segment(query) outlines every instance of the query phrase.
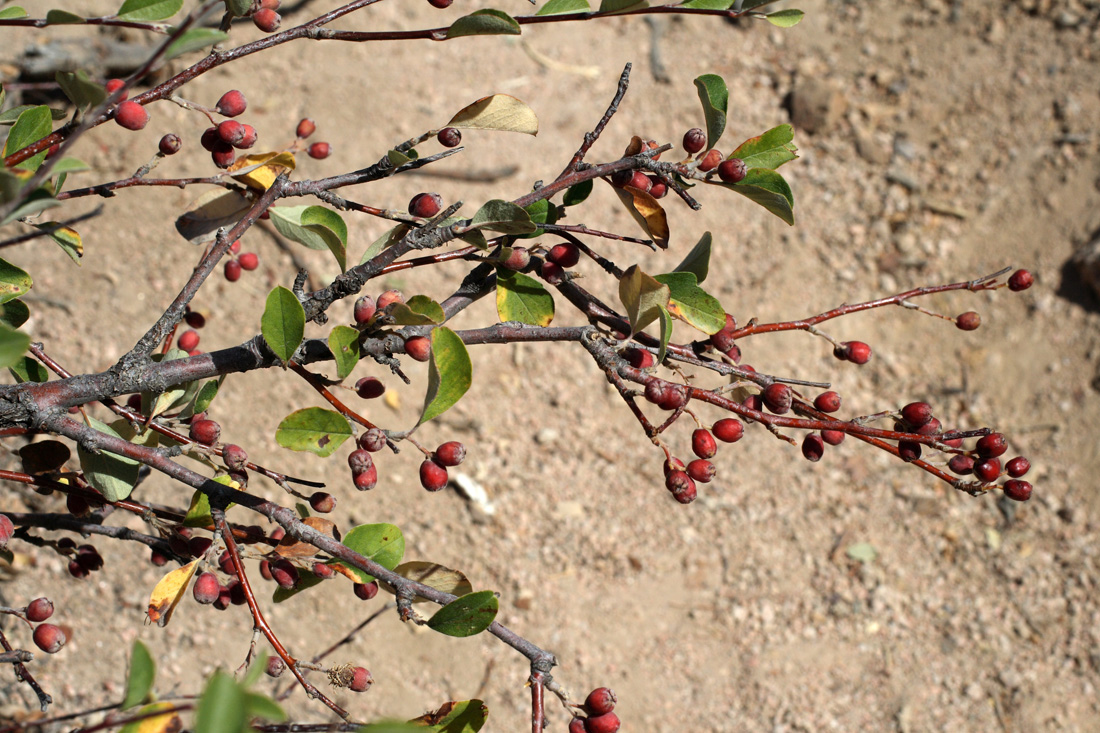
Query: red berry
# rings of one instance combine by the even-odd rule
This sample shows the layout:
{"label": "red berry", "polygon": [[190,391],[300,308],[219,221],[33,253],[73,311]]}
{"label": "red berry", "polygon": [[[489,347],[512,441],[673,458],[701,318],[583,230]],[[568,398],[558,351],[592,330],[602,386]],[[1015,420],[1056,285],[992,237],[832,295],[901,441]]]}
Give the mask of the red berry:
{"label": "red berry", "polygon": [[229,260],[225,262],[224,271],[224,277],[230,282],[235,282],[241,278],[242,268],[240,264],[237,260]]}
{"label": "red berry", "polygon": [[204,420],[193,421],[189,428],[189,436],[192,440],[205,445],[212,445],[218,441],[221,429],[219,424],[213,420],[203,419]]}
{"label": "red berry", "polygon": [[157,550],[153,549],[150,555],[150,562],[157,567],[162,567],[167,564],[169,558],[165,555]]}
{"label": "red berry", "polygon": [[858,341],[843,342],[841,346],[834,350],[834,355],[843,360],[847,360],[858,365],[866,364],[871,359],[872,353],[871,348],[866,343]]}
{"label": "red berry", "polygon": [[368,670],[362,667],[355,667],[352,673],[352,678],[349,684],[349,689],[355,692],[365,692],[371,687],[373,680]]}
{"label": "red berry", "polygon": [[135,131],[143,129],[148,122],[149,118],[147,110],[141,105],[132,101],[123,101],[118,105],[115,116],[115,121],[121,126],[127,129]]}
{"label": "red berry", "polygon": [[435,492],[445,488],[448,482],[448,473],[446,468],[433,460],[427,459],[421,465],[419,471],[420,480],[423,487],[428,491]]}
{"label": "red berry", "polygon": [[32,600],[28,605],[26,611],[26,616],[29,621],[37,623],[47,620],[54,613],[54,606],[50,600],[43,597]]}
{"label": "red berry", "polygon": [[530,262],[530,253],[525,247],[512,247],[507,258],[500,262],[500,266],[508,270],[515,271],[520,271],[526,268]]}
{"label": "red berry", "polygon": [[817,462],[822,458],[825,450],[823,438],[815,433],[811,433],[806,435],[803,441],[801,449],[804,457],[812,462]]}
{"label": "red berry", "polygon": [[235,146],[244,138],[244,126],[239,122],[235,120],[225,120],[217,125],[217,132],[220,139],[230,145]]}
{"label": "red berry", "polygon": [[227,586],[221,586],[219,592],[218,598],[212,604],[215,609],[222,610],[226,610],[232,603],[232,598],[230,590]]}
{"label": "red berry", "polygon": [[243,113],[247,107],[247,102],[243,93],[237,90],[231,90],[224,93],[217,103],[215,108],[218,113],[228,117],[236,117]]}
{"label": "red berry", "polygon": [[686,471],[693,480],[703,483],[709,483],[713,478],[716,473],[716,467],[709,460],[701,459],[697,459],[690,462],[686,468]]}
{"label": "red berry", "polygon": [[645,380],[645,384],[644,395],[646,400],[653,404],[659,404],[663,400],[666,387],[669,384],[663,380],[656,377],[651,377]]}
{"label": "red berry", "polygon": [[586,719],[579,717],[575,717],[570,722],[568,729],[568,733],[586,733],[584,723]]}
{"label": "red berry", "polygon": [[189,554],[196,557],[203,556],[212,545],[212,539],[208,537],[191,537],[188,541],[187,545]]}
{"label": "red berry", "polygon": [[712,149],[705,154],[698,163],[698,170],[705,173],[711,171],[719,165],[723,158],[722,153],[716,149]]}
{"label": "red berry", "polygon": [[238,445],[232,444],[227,444],[223,449],[222,457],[226,467],[234,471],[244,471],[247,465],[248,457],[246,451]]}
{"label": "red berry", "polygon": [[822,439],[826,444],[834,446],[840,445],[845,439],[846,435],[843,431],[835,430],[822,430],[820,433]]}
{"label": "red berry", "polygon": [[224,550],[219,557],[218,562],[219,569],[225,574],[233,576],[237,576],[237,570],[233,563],[232,558],[228,550]]}
{"label": "red berry", "polygon": [[88,514],[91,510],[89,504],[83,497],[73,494],[66,495],[66,507],[69,513],[76,517],[82,517]]}
{"label": "red berry", "polygon": [[374,462],[370,452],[361,448],[350,452],[348,460],[348,464],[352,471],[353,475],[364,473],[374,466]]}
{"label": "red berry", "polygon": [[413,216],[421,218],[429,218],[434,216],[442,209],[442,198],[439,194],[425,192],[416,195],[410,201],[408,207],[409,213]]}
{"label": "red berry", "polygon": [[547,255],[547,260],[565,269],[572,268],[578,264],[580,256],[580,251],[578,247],[571,243],[561,243],[551,248]]}
{"label": "red berry", "polygon": [[955,455],[948,461],[948,466],[950,470],[958,475],[970,475],[974,470],[975,461],[971,457],[963,455]]}
{"label": "red berry", "polygon": [[1005,467],[1008,475],[1013,478],[1019,478],[1025,475],[1030,469],[1031,465],[1028,459],[1022,456],[1017,456],[1006,463]]}
{"label": "red berry", "polygon": [[319,491],[311,495],[309,499],[309,504],[314,511],[320,513],[330,513],[334,509],[336,501],[335,497],[328,493]]}
{"label": "red berry", "polygon": [[630,184],[633,179],[634,170],[629,169],[617,171],[610,176],[610,182],[613,187],[622,188]]}
{"label": "red berry", "polygon": [[211,572],[202,572],[196,579],[193,585],[193,596],[198,603],[206,605],[213,604],[218,598],[221,587],[217,577]]}
{"label": "red berry", "polygon": [[322,562],[315,562],[312,567],[312,571],[314,575],[321,579],[329,579],[335,576],[335,572],[332,567]]}
{"label": "red berry", "polygon": [[909,463],[919,459],[922,454],[922,448],[919,442],[903,440],[898,442],[899,457],[904,461]]}
{"label": "red berry", "polygon": [[273,657],[269,657],[266,663],[265,672],[267,675],[273,678],[277,678],[281,676],[286,667],[284,662],[278,655]]}
{"label": "red berry", "polygon": [[1007,451],[1007,442],[1004,435],[1000,433],[992,433],[979,439],[976,445],[977,452],[984,458],[989,458],[1001,456]]}
{"label": "red berry", "polygon": [[356,324],[365,324],[372,318],[376,311],[376,305],[374,299],[368,295],[364,295],[357,299],[354,306],[353,317]]}
{"label": "red berry", "polygon": [[265,32],[270,33],[278,29],[281,22],[281,16],[273,10],[266,8],[262,8],[254,13],[252,17],[254,23],[257,28]]}
{"label": "red berry", "polygon": [[1011,479],[1005,483],[1003,489],[1006,497],[1016,501],[1026,501],[1030,498],[1032,491],[1032,485],[1027,481],[1016,479]]}
{"label": "red berry", "polygon": [[994,481],[1000,476],[1001,470],[1001,463],[999,459],[995,458],[988,458],[976,464],[974,468],[974,474],[977,478],[986,483]]}
{"label": "red berry", "polygon": [[1009,277],[1008,284],[1011,291],[1017,292],[1025,290],[1031,287],[1034,281],[1034,277],[1028,270],[1020,269],[1015,272]]}
{"label": "red berry", "polygon": [[313,120],[304,117],[298,124],[296,130],[296,138],[303,139],[307,138],[315,132],[316,126]]}
{"label": "red berry", "polygon": [[431,339],[425,336],[415,336],[405,341],[405,349],[408,356],[417,361],[424,362],[428,361],[431,355]]}
{"label": "red berry", "polygon": [[174,154],[180,150],[182,142],[179,136],[173,133],[170,133],[163,136],[159,142],[158,146],[160,153],[167,156]]}
{"label": "red berry", "polygon": [[792,394],[790,389],[787,385],[780,383],[774,383],[769,385],[765,389],[762,396],[765,406],[775,414],[784,414],[789,412],[792,402]]}
{"label": "red berry", "polygon": [[657,406],[664,410],[671,411],[676,410],[686,405],[688,401],[688,397],[684,387],[678,384],[668,383],[665,389],[661,400]]}
{"label": "red berry", "polygon": [[552,285],[560,284],[564,279],[564,271],[562,267],[552,262],[542,262],[540,269],[540,276],[547,282]]}
{"label": "red berry", "polygon": [[706,136],[702,129],[698,128],[693,128],[685,133],[683,140],[683,147],[689,155],[694,155],[702,151],[706,144]]}
{"label": "red berry", "polygon": [[451,127],[441,129],[437,136],[438,142],[445,147],[452,148],[458,146],[461,142],[462,138],[461,133],[458,129]]}
{"label": "red berry", "polygon": [[615,733],[619,730],[621,723],[617,715],[613,711],[608,713],[594,717],[590,717],[585,720],[585,729],[586,733]]}
{"label": "red berry", "polygon": [[76,560],[71,560],[68,564],[68,571],[72,577],[79,579],[85,578],[90,574],[89,570]]}
{"label": "red berry", "polygon": [[353,482],[357,490],[362,491],[372,490],[377,485],[378,475],[376,466],[372,465],[369,469],[361,473],[353,474]]}
{"label": "red berry", "polygon": [[280,559],[271,563],[270,567],[273,580],[281,587],[289,589],[294,588],[298,583],[300,578],[298,569],[286,559]]}
{"label": "red berry", "polygon": [[364,377],[356,382],[355,389],[358,396],[364,399],[374,399],[380,397],[385,393],[386,389],[383,383],[378,379],[374,377]]}
{"label": "red berry", "polygon": [[623,358],[633,367],[637,369],[646,369],[652,367],[655,363],[655,358],[653,354],[646,350],[634,347],[629,347],[623,351]]}
{"label": "red berry", "polygon": [[749,395],[746,399],[742,401],[742,405],[751,410],[761,412],[764,408],[762,396],[758,394],[754,395]]}
{"label": "red berry", "polygon": [[460,465],[464,460],[466,456],[466,448],[461,442],[455,441],[449,441],[439,446],[436,450],[433,457],[441,465],[447,467],[452,467]]}
{"label": "red berry", "polygon": [[678,502],[684,504],[691,503],[697,497],[697,491],[695,483],[689,474],[684,471],[678,470],[673,470],[668,473],[665,483],[666,487]]}
{"label": "red berry", "polygon": [[385,447],[387,443],[386,435],[380,428],[370,428],[359,438],[359,447],[372,453],[378,451]]}
{"label": "red berry", "polygon": [[226,146],[226,148],[214,151],[211,155],[212,160],[217,167],[223,169],[229,168],[235,162],[235,154],[231,146]]}
{"label": "red berry", "polygon": [[252,271],[257,269],[259,265],[259,259],[257,254],[253,252],[246,252],[239,256],[238,260],[242,269],[248,271]]}
{"label": "red berry", "polygon": [[377,299],[377,310],[383,310],[393,303],[404,303],[405,299],[403,293],[399,290],[394,289],[383,292]]}
{"label": "red berry", "polygon": [[[114,78],[109,80],[105,83],[105,88],[108,94],[111,95],[124,86],[125,82],[121,79]],[[124,92],[121,97],[120,101],[127,99],[127,93]]]}
{"label": "red berry", "polygon": [[720,163],[718,167],[718,175],[724,182],[731,183],[738,183],[744,179],[747,171],[746,166],[743,160],[736,158],[731,158]]}
{"label": "red berry", "polygon": [[590,692],[585,701],[584,706],[590,716],[600,716],[612,712],[617,701],[615,693],[610,689],[605,687],[601,687]]}
{"label": "red berry", "polygon": [[235,255],[239,253],[242,247],[241,242],[238,238],[232,242],[229,249],[230,253]]}
{"label": "red berry", "polygon": [[815,408],[823,412],[832,413],[839,410],[841,403],[841,398],[835,391],[827,391],[817,396],[814,401]]}
{"label": "red berry", "polygon": [[33,636],[33,641],[39,649],[49,654],[57,653],[65,644],[67,640],[65,633],[57,626],[50,624],[41,624],[34,629]]}
{"label": "red berry", "polygon": [[200,329],[205,326],[205,316],[201,313],[194,311],[190,311],[184,316],[184,321],[193,328]]}
{"label": "red berry", "polygon": [[331,145],[326,142],[316,142],[311,144],[307,150],[308,155],[313,158],[319,160],[327,158],[331,153]]}
{"label": "red berry", "polygon": [[260,573],[262,577],[266,580],[272,580],[272,576],[271,572],[270,563],[268,560],[261,560],[259,567]]}
{"label": "red berry", "polygon": [[243,134],[240,140],[233,146],[240,149],[247,149],[253,147],[257,141],[258,137],[258,134],[254,127],[246,123],[242,124]]}
{"label": "red berry", "polygon": [[915,429],[928,424],[932,419],[932,409],[930,405],[924,402],[913,402],[904,406],[901,411],[901,417],[907,424]]}
{"label": "red berry", "polygon": [[178,347],[185,351],[190,351],[198,347],[200,340],[199,334],[194,329],[190,329],[181,334],[178,340]]}
{"label": "red berry", "polygon": [[652,186],[652,181],[644,172],[635,170],[633,173],[630,182],[626,185],[633,188],[641,190],[648,193]]}
{"label": "red berry", "polygon": [[217,127],[213,126],[206,129],[202,134],[200,138],[200,143],[203,148],[210,152],[214,152],[215,150],[224,149],[224,144],[219,137]]}
{"label": "red berry", "polygon": [[377,595],[379,587],[377,581],[373,581],[365,584],[361,583],[354,583],[353,588],[354,594],[360,599],[366,601],[373,599]]}
{"label": "red berry", "polygon": [[453,0],[428,0],[429,4],[436,8],[441,9],[445,9],[452,4]]}
{"label": "red berry", "polygon": [[653,180],[649,193],[653,198],[658,199],[664,198],[668,192],[668,186],[664,181],[658,180]]}
{"label": "red berry", "polygon": [[933,417],[925,424],[916,429],[916,432],[921,435],[927,435],[929,436],[942,434],[942,424],[937,418]]}
{"label": "red berry", "polygon": [[744,434],[744,424],[735,418],[724,418],[716,422],[712,427],[714,436],[723,442],[732,443],[736,442],[742,438]]}
{"label": "red berry", "polygon": [[699,458],[708,459],[714,456],[717,450],[717,446],[712,433],[704,428],[697,428],[692,435],[692,450]]}
{"label": "red berry", "polygon": [[960,314],[957,318],[955,322],[958,329],[965,331],[972,331],[978,329],[981,324],[981,316],[976,312],[971,311]]}

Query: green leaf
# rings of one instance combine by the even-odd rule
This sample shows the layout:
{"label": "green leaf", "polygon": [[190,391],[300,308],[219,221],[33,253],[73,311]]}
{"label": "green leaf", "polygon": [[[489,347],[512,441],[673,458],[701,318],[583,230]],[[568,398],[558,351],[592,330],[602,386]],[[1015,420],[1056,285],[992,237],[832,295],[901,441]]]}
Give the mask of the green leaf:
{"label": "green leaf", "polygon": [[[40,105],[21,112],[10,132],[4,145],[3,156],[6,157],[50,135],[52,131],[52,115],[49,107],[45,105]],[[32,171],[37,170],[44,160],[48,151],[43,150],[31,157],[16,165],[15,168]]]}
{"label": "green leaf", "polygon": [[667,347],[673,332],[673,321],[671,316],[666,308],[662,307],[659,310],[660,341],[657,359],[658,365],[664,361],[667,351]]}
{"label": "green leaf", "polygon": [[590,7],[587,0],[550,0],[545,5],[536,12],[536,16],[543,16],[590,11]]}
{"label": "green leaf", "polygon": [[229,13],[236,17],[246,16],[251,11],[253,4],[252,0],[226,0],[226,8]]}
{"label": "green leaf", "polygon": [[537,136],[539,125],[537,115],[527,104],[512,96],[504,94],[495,94],[478,100],[462,109],[452,117],[446,126],[467,129],[498,130],[519,132]]}
{"label": "green leaf", "polygon": [[521,234],[534,232],[537,228],[527,211],[513,203],[503,200],[496,199],[486,202],[472,217],[469,225],[471,229],[484,229],[505,234]]}
{"label": "green leaf", "polygon": [[47,25],[82,24],[86,21],[83,17],[67,11],[58,9],[54,9],[47,12],[46,17]]}
{"label": "green leaf", "polygon": [[784,178],[774,170],[760,169],[751,169],[740,183],[734,184],[718,183],[723,187],[731,189],[757,203],[790,225],[794,225],[793,202],[793,193]]}
{"label": "green leaf", "polygon": [[552,296],[542,284],[533,278],[521,273],[498,269],[496,302],[498,315],[502,322],[517,321],[531,325],[544,327],[550,325],[555,313],[555,304]]}
{"label": "green leaf", "polygon": [[88,164],[76,158],[67,157],[60,160],[52,167],[51,174],[82,172],[92,169]]}
{"label": "green leaf", "polygon": [[456,403],[470,387],[472,380],[472,365],[464,343],[454,332],[447,328],[441,326],[432,330],[431,337],[432,342],[428,389],[419,425],[440,415]]}
{"label": "green leaf", "polygon": [[578,205],[587,199],[593,189],[593,180],[589,179],[569,187],[564,194],[563,201],[564,205],[568,207]]}
{"label": "green leaf", "polygon": [[748,139],[727,157],[741,159],[745,164],[747,169],[759,168],[770,169],[776,169],[785,163],[797,158],[797,147],[792,143],[793,137],[793,128],[788,124],[783,124],[767,131],[759,136]]}
{"label": "green leaf", "polygon": [[338,378],[343,381],[354,369],[359,359],[359,331],[350,327],[341,325],[333,328],[328,339],[328,346],[333,355],[336,364]]}
{"label": "green leaf", "polygon": [[301,226],[319,236],[335,257],[343,273],[347,268],[346,257],[347,227],[342,218],[335,212],[320,206],[308,206],[301,214],[300,222]]}
{"label": "green leaf", "polygon": [[[129,496],[137,482],[140,465],[136,460],[104,451],[94,455],[79,445],[77,451],[80,464],[87,481],[110,501],[119,501]],[[122,439],[121,435],[116,430],[88,415],[86,419],[88,426],[94,430]]]}
{"label": "green leaf", "polygon": [[352,429],[347,419],[339,413],[317,407],[310,407],[293,412],[282,421],[276,430],[276,441],[282,447],[297,451],[309,451],[323,458],[331,455],[339,445],[352,436]]}
{"label": "green leaf", "polygon": [[682,261],[674,270],[674,272],[692,272],[696,277],[697,284],[703,282],[709,273],[709,262],[712,246],[712,234],[708,231],[702,235],[699,241]]}
{"label": "green leaf", "polygon": [[287,715],[280,705],[268,696],[253,692],[245,692],[245,701],[247,712],[249,718],[259,718],[275,722],[282,722],[287,720]]}
{"label": "green leaf", "polygon": [[20,362],[30,345],[31,340],[29,335],[11,328],[4,324],[0,324],[0,368],[13,366]]}
{"label": "green leaf", "polygon": [[480,591],[463,596],[445,605],[428,620],[427,625],[434,630],[446,635],[456,637],[468,637],[484,631],[495,619],[500,604],[493,591]]}
{"label": "green leaf", "polygon": [[400,241],[411,231],[411,226],[407,224],[400,224],[388,231],[372,243],[364,253],[359,264],[362,264],[372,259],[386,249]]}
{"label": "green leaf", "polygon": [[183,0],[125,0],[117,15],[120,19],[130,21],[156,21],[166,19],[174,15],[182,8]]}
{"label": "green leaf", "polygon": [[783,28],[787,28],[792,27],[800,22],[804,15],[803,11],[795,9],[787,9],[771,13],[765,16],[768,21],[774,25]]}
{"label": "green leaf", "polygon": [[289,361],[304,338],[305,315],[303,307],[293,292],[283,286],[276,286],[268,295],[261,323],[261,330],[264,340],[275,355],[284,362]]}
{"label": "green leaf", "polygon": [[[327,230],[339,237],[337,232],[326,227],[307,226],[307,222],[302,222],[306,211],[310,209],[319,209],[326,211],[323,207],[311,206],[279,206],[270,209],[270,220],[280,234],[311,249],[323,251],[330,248],[325,236],[318,230]],[[342,241],[346,244],[346,226],[343,231]]]}
{"label": "green leaf", "polygon": [[688,2],[683,3],[683,7],[695,9],[722,10],[728,10],[733,4],[735,0],[688,0]]}
{"label": "green leaf", "polygon": [[483,9],[458,19],[447,29],[447,39],[475,35],[521,35],[521,29],[517,21],[505,12],[493,9]]}
{"label": "green leaf", "polygon": [[393,149],[387,152],[387,159],[394,168],[399,167],[414,160],[414,158],[395,149]]}
{"label": "green leaf", "polygon": [[133,644],[125,698],[120,707],[123,710],[133,707],[147,700],[152,689],[155,677],[155,663],[146,645],[140,640],[135,640]]}
{"label": "green leaf", "polygon": [[16,209],[0,220],[0,227],[12,221],[33,215],[49,208],[59,206],[60,202],[44,187],[39,187],[33,191],[18,205]]}
{"label": "green leaf", "polygon": [[482,700],[475,700],[445,703],[442,708],[409,722],[430,724],[433,733],[477,733],[484,725],[490,712]]}
{"label": "green leaf", "polygon": [[[22,113],[28,110],[36,107],[33,105],[20,105],[0,112],[0,125],[10,125],[14,123]],[[67,118],[68,114],[63,110],[50,108],[52,121],[57,121]]]}
{"label": "green leaf", "polygon": [[648,0],[602,0],[599,9],[600,13],[610,14],[643,7],[648,7]]}
{"label": "green leaf", "polygon": [[210,677],[197,704],[194,727],[195,733],[240,733],[246,729],[248,721],[248,712],[245,702],[245,691],[231,676],[219,668]]}
{"label": "green leaf", "polygon": [[12,300],[0,307],[0,322],[14,329],[16,329],[23,325],[29,318],[29,309],[23,301],[19,300]]}
{"label": "green leaf", "polygon": [[196,414],[206,411],[218,393],[222,378],[209,380],[203,384],[199,390],[192,408],[193,413]]}
{"label": "green leaf", "polygon": [[298,594],[323,582],[321,577],[310,571],[305,569],[299,569],[299,582],[293,588],[285,588],[278,585],[274,590],[272,596],[273,603],[281,603]]}
{"label": "green leaf", "polygon": [[29,274],[20,268],[0,258],[0,305],[20,297],[29,291],[33,284],[32,280]]}
{"label": "green leaf", "polygon": [[104,87],[90,80],[86,72],[81,69],[75,72],[59,71],[55,73],[55,80],[63,92],[78,109],[85,110],[99,105],[106,99],[107,93]]}
{"label": "green leaf", "polygon": [[669,300],[669,287],[641,271],[637,265],[632,265],[619,281],[619,298],[627,310],[631,326],[631,336],[640,331],[660,317],[660,309],[667,307]]}
{"label": "green leaf", "polygon": [[33,358],[24,356],[8,368],[18,383],[33,382],[40,383],[48,381],[49,377],[49,373],[45,366],[41,364]]}
{"label": "green leaf", "polygon": [[[342,540],[342,544],[363,556],[372,560],[388,570],[396,568],[403,558],[405,550],[405,539],[400,529],[394,525],[385,523],[360,525],[349,531]],[[350,570],[362,583],[370,583],[375,577],[343,561],[336,560],[329,564],[340,565]]]}
{"label": "green leaf", "polygon": [[192,496],[188,510],[183,521],[183,525],[187,527],[207,527],[214,523],[209,502],[207,495],[200,491],[196,490]]}
{"label": "green leaf", "polygon": [[694,81],[703,110],[707,129],[707,150],[714,148],[724,132],[726,125],[728,98],[728,89],[722,77],[712,74],[698,76]]}
{"label": "green leaf", "polygon": [[725,312],[720,302],[698,286],[695,274],[690,272],[676,272],[655,276],[655,280],[669,286],[670,296],[669,311],[689,324],[708,335],[716,333],[725,326]]}
{"label": "green leaf", "polygon": [[47,232],[50,238],[61,247],[64,252],[79,266],[83,255],[83,245],[81,236],[77,231],[58,222],[53,221],[33,225],[41,231]]}
{"label": "green leaf", "polygon": [[[228,38],[228,34],[222,31],[208,28],[193,28],[185,32],[170,45],[165,54],[165,61],[193,51],[199,50],[223,41]],[[168,32],[174,32],[175,28],[170,28]]]}
{"label": "green leaf", "polygon": [[[176,386],[156,395],[153,400],[148,414],[154,417],[173,409],[188,404],[193,396],[192,383],[188,383],[183,386]],[[187,358],[189,357],[188,353],[179,348],[173,348],[164,354],[157,354],[152,357],[153,361],[160,363]],[[186,394],[192,390],[192,395]]]}
{"label": "green leaf", "polygon": [[390,307],[389,312],[394,319],[394,325],[435,325],[443,323],[447,318],[441,305],[427,296],[423,295],[412,296],[406,303],[395,303]]}
{"label": "green leaf", "polygon": [[[10,6],[0,10],[0,20],[19,19],[27,16],[25,9],[19,6]],[[0,96],[0,104],[2,104],[3,100],[2,96]]]}

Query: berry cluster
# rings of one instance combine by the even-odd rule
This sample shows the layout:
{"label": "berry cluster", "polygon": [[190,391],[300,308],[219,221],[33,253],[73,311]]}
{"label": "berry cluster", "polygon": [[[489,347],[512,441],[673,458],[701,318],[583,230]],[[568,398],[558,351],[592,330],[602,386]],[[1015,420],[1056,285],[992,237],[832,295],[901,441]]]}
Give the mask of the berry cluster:
{"label": "berry cluster", "polygon": [[590,692],[581,708],[588,715],[584,717],[574,717],[569,724],[569,733],[616,733],[620,728],[621,722],[618,716],[613,711],[617,702],[616,694],[610,688],[602,687]]}
{"label": "berry cluster", "polygon": [[243,271],[251,271],[256,270],[259,266],[260,262],[257,254],[253,252],[241,252],[241,244],[240,240],[235,240],[230,246],[229,253],[234,256],[225,262],[224,269],[224,277],[230,282],[235,282],[239,280]]}

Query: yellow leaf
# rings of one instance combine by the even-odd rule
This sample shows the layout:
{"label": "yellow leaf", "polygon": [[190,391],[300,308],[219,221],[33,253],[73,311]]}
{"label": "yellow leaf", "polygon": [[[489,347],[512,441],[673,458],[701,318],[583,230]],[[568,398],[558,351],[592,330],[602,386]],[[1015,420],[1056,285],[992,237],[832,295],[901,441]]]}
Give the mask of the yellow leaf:
{"label": "yellow leaf", "polygon": [[147,612],[149,619],[162,627],[167,625],[176,606],[185,593],[196,570],[199,559],[195,560],[169,573],[158,582],[151,595]]}
{"label": "yellow leaf", "polygon": [[517,98],[504,94],[497,94],[477,100],[460,111],[448,122],[447,126],[460,128],[513,131],[537,136],[539,125],[537,115],[529,106]]}
{"label": "yellow leaf", "polygon": [[398,411],[400,408],[400,394],[396,390],[390,389],[384,393],[383,399],[386,405],[394,411]]}
{"label": "yellow leaf", "polygon": [[620,300],[626,308],[630,320],[632,335],[642,330],[648,325],[659,318],[661,308],[667,308],[670,297],[670,288],[640,270],[637,265],[631,265],[619,281],[619,294]]}
{"label": "yellow leaf", "polygon": [[160,710],[170,711],[128,724],[122,728],[121,733],[174,733],[182,728],[182,724],[178,714],[174,710],[174,704],[167,702],[159,702],[142,707],[137,713],[141,715],[147,715]]}
{"label": "yellow leaf", "polygon": [[245,156],[236,160],[228,169],[233,178],[255,189],[266,190],[272,185],[277,177],[284,172],[294,170],[296,163],[294,155],[289,152],[285,151],[280,153],[262,153]]}
{"label": "yellow leaf", "polygon": [[617,188],[614,190],[633,217],[661,249],[667,249],[670,235],[665,212],[658,202],[649,194],[639,189],[628,186],[621,189]]}

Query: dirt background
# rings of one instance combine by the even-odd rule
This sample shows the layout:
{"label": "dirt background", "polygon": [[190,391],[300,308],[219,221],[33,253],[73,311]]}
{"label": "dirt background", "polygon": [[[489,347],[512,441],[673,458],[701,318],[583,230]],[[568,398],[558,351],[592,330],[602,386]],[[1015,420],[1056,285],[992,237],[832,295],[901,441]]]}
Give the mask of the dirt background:
{"label": "dirt background", "polygon": [[[394,143],[441,124],[466,103],[495,91],[518,95],[539,112],[541,135],[466,134],[466,153],[432,168],[436,174],[516,168],[493,183],[467,183],[440,175],[405,176],[343,193],[363,203],[400,209],[420,189],[475,206],[490,198],[513,198],[557,174],[606,107],[624,63],[634,61],[631,89],[590,160],[615,159],[634,133],[673,143],[702,122],[692,78],[718,72],[730,86],[730,120],[722,150],[790,118],[790,103],[821,101],[795,134],[802,158],[783,169],[797,199],[795,228],[722,191],[699,191],[700,214],[669,201],[672,247],[658,256],[622,243],[593,242],[620,265],[665,272],[708,229],[717,243],[708,287],[740,321],[790,319],[920,285],[963,280],[1010,266],[1029,266],[1038,281],[1028,293],[952,294],[924,302],[947,315],[978,309],[984,325],[974,333],[901,309],[880,310],[828,324],[831,335],[870,342],[876,357],[863,369],[835,361],[824,342],[802,334],[757,338],[742,344],[747,362],[766,372],[834,383],[850,416],[928,399],[945,425],[997,427],[1033,462],[1034,498],[1005,510],[993,495],[974,499],[851,440],[813,464],[759,427],[717,455],[718,476],[688,508],[671,503],[660,478],[660,457],[581,349],[544,345],[475,348],[475,387],[457,407],[421,431],[425,445],[461,439],[471,451],[461,470],[484,486],[495,510],[489,515],[451,489],[431,496],[418,487],[414,450],[381,459],[381,486],[367,495],[352,490],[342,447],[330,461],[277,449],[273,431],[284,414],[321,401],[288,372],[232,376],[213,409],[227,440],[244,445],[255,461],[326,482],[337,497],[340,526],[387,520],[404,529],[408,559],[431,559],[465,571],[476,586],[501,592],[501,621],[559,656],[556,678],[579,697],[600,684],[616,689],[624,731],[1035,731],[1100,729],[1097,405],[1098,302],[1071,257],[1100,231],[1100,3],[1089,0],[806,2],[804,23],[787,31],[763,23],[672,17],[654,27],[639,18],[529,27],[518,38],[358,45],[299,41],[208,73],[182,90],[185,97],[210,105],[230,87],[244,90],[262,145],[282,145],[305,114],[337,152],[325,161],[301,160],[300,176],[329,175],[369,164]],[[73,637],[62,654],[36,660],[32,670],[65,714],[120,700],[131,639],[143,638],[161,665],[156,689],[164,696],[194,693],[212,668],[239,666],[249,646],[251,619],[240,606],[219,614],[186,600],[165,630],[142,623],[148,594],[160,574],[136,545],[93,540],[108,564],[84,582],[71,579],[58,555],[22,545],[21,568],[0,584],[0,602],[14,606],[48,593]],[[133,189],[109,200],[73,202],[68,214],[104,205],[104,215],[81,226],[87,249],[81,269],[41,240],[4,253],[35,276],[29,332],[71,371],[104,370],[132,345],[185,280],[199,253],[176,234],[171,222],[199,191]],[[487,731],[529,730],[525,662],[491,636],[454,640],[402,624],[389,612],[331,658],[369,666],[377,683],[367,695],[332,694],[359,719],[411,718],[449,699],[484,698],[491,711]],[[209,315],[201,349],[238,344],[256,332],[266,291],[293,278],[293,263],[268,234],[255,230],[244,242],[264,263],[233,285],[215,276],[195,301]],[[162,133],[178,132],[193,152],[205,120],[172,104],[157,103],[145,131],[127,135],[108,124],[87,137],[75,153],[95,167],[73,183],[119,179],[146,161]],[[327,647],[385,601],[361,602],[336,582],[266,611],[291,651],[306,658]],[[377,5],[335,25],[355,29],[412,28],[448,23],[472,8],[463,2],[443,12],[412,1]],[[427,377],[413,364],[409,388],[388,377],[401,405],[364,407],[370,418],[395,429],[414,423]],[[451,264],[377,283],[443,299],[456,286],[463,267]],[[575,219],[596,228],[634,231],[607,187],[600,187]],[[0,719],[22,718],[35,707],[32,695],[7,672],[0,679]],[[0,509],[63,511],[63,501],[10,487],[0,495]],[[388,227],[376,218],[348,216],[352,258]],[[210,174],[205,153],[168,159],[156,172],[166,176]],[[155,476],[140,489],[143,499],[183,505],[190,494]],[[297,720],[329,721],[327,711],[296,691],[286,703]],[[485,301],[455,319],[457,328],[489,323],[496,315]],[[296,249],[318,279],[335,275],[331,258]],[[613,284],[582,262],[585,284],[614,302]],[[31,36],[5,29],[4,60],[13,62]],[[860,542],[875,548],[874,561],[858,563],[846,551]],[[686,423],[669,436],[678,455],[689,453]],[[272,483],[255,479],[252,489],[276,500],[286,498]],[[551,730],[564,730],[568,715],[551,701]],[[669,82],[654,78],[653,38]],[[74,12],[103,13],[101,3],[71,3]],[[5,619],[4,628],[24,645],[30,636]],[[88,36],[79,29],[56,29],[45,37]],[[559,323],[577,322],[559,297]],[[364,363],[352,378],[382,372]],[[243,24],[234,38],[259,36]]]}

